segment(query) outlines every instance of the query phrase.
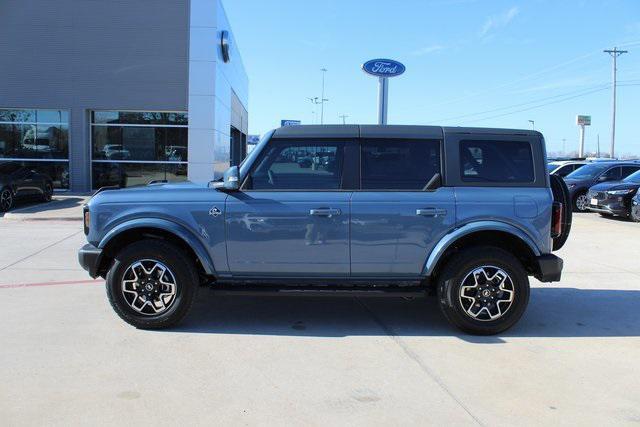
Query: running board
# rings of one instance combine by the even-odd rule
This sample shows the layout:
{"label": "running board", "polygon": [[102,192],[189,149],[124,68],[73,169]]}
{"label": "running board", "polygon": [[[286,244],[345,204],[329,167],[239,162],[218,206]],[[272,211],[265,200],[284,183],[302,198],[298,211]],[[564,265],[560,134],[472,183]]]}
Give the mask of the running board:
{"label": "running board", "polygon": [[393,288],[373,287],[369,288],[361,287],[356,288],[348,287],[304,287],[288,286],[256,285],[252,286],[240,285],[217,285],[214,283],[209,286],[210,290],[218,295],[272,296],[319,296],[342,297],[398,297],[409,298],[424,297],[428,295],[428,288],[423,287]]}

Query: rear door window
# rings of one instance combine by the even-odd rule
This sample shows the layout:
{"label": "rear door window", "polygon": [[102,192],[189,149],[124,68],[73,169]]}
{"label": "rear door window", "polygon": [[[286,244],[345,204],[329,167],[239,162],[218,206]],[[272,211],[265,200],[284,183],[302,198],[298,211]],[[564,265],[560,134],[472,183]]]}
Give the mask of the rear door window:
{"label": "rear door window", "polygon": [[621,167],[613,167],[602,174],[600,178],[608,181],[615,180],[620,180],[621,178]]}
{"label": "rear door window", "polygon": [[461,179],[466,182],[489,183],[531,183],[535,180],[533,157],[530,143],[523,141],[479,140],[461,140],[460,145],[460,159]]}
{"label": "rear door window", "polygon": [[374,139],[363,141],[361,147],[361,189],[366,190],[422,190],[435,174],[441,172],[440,151],[440,140],[431,140]]}

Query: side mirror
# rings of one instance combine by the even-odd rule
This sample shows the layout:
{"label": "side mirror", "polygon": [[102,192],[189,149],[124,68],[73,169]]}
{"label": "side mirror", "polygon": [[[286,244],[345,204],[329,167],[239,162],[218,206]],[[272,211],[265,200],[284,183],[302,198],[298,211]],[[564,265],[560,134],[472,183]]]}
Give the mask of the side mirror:
{"label": "side mirror", "polygon": [[238,166],[232,166],[225,171],[223,179],[223,189],[227,191],[238,191],[240,184],[239,170]]}

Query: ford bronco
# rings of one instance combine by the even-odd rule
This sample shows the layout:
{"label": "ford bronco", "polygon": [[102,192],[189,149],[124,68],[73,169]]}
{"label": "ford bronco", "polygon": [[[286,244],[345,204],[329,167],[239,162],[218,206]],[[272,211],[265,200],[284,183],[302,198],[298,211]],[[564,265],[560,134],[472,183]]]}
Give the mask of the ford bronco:
{"label": "ford bronco", "polygon": [[99,190],[84,207],[84,225],[88,243],[79,252],[79,261],[92,277],[105,276],[108,299],[118,316],[138,328],[161,328],[173,326],[187,315],[200,285],[221,293],[325,294],[354,296],[381,295],[408,297],[436,294],[442,311],[450,322],[467,333],[494,334],[508,329],[520,319],[529,301],[529,275],[543,282],[560,281],[563,260],[552,254],[566,242],[571,224],[571,200],[561,179],[547,174],[545,142],[541,133],[535,131],[424,126],[312,125],[284,127],[268,132],[240,166],[231,166],[220,180],[207,183],[151,183],[145,187]]}

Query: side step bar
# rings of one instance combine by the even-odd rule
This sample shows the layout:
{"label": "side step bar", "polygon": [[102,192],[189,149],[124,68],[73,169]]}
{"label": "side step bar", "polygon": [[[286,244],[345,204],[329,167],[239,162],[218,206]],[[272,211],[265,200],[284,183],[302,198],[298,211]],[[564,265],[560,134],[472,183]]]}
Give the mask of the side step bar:
{"label": "side step bar", "polygon": [[221,295],[269,296],[319,296],[342,297],[398,297],[409,298],[424,297],[428,295],[429,289],[425,287],[390,288],[378,287],[364,288],[366,287],[339,287],[297,286],[249,285],[217,285],[214,283],[209,285],[209,289],[216,294]]}

